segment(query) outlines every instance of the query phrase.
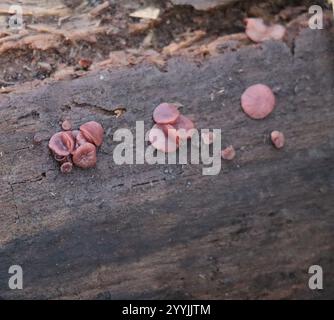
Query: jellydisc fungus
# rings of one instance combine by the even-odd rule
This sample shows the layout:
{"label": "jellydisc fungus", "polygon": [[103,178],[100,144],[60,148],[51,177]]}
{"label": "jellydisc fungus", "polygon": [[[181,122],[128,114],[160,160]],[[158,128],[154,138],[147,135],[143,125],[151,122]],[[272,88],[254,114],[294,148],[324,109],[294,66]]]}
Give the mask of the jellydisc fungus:
{"label": "jellydisc fungus", "polygon": [[49,147],[54,154],[60,157],[65,157],[69,155],[73,152],[75,146],[75,142],[73,137],[70,133],[66,132],[58,132],[52,136],[49,142]]}
{"label": "jellydisc fungus", "polygon": [[98,123],[94,121],[91,121],[84,124],[80,127],[80,130],[82,134],[87,141],[96,145],[96,146],[100,146],[101,145],[103,141],[104,131],[101,125],[101,124]]}
{"label": "jellydisc fungus", "polygon": [[271,134],[271,140],[274,146],[278,149],[283,148],[283,147],[285,143],[285,138],[283,133],[279,131],[273,131]]}
{"label": "jellydisc fungus", "polygon": [[77,147],[82,145],[88,142],[86,138],[84,136],[80,130],[79,132],[76,136],[76,145]]}
{"label": "jellydisc fungus", "polygon": [[156,123],[161,124],[174,124],[180,115],[180,113],[176,106],[172,104],[168,103],[163,103],[159,105],[158,105],[154,111],[153,114],[153,118]]}
{"label": "jellydisc fungus", "polygon": [[166,103],[162,103],[156,107],[153,113],[153,118],[156,124],[152,128],[149,133],[149,140],[154,148],[163,152],[175,152],[178,148],[181,141],[185,141],[191,138],[195,127],[193,122],[187,117],[181,114],[177,108],[174,104]]}
{"label": "jellydisc fungus", "polygon": [[62,123],[62,129],[66,131],[68,131],[72,129],[72,125],[70,121],[68,120],[64,120]]}
{"label": "jellydisc fungus", "polygon": [[252,41],[257,42],[262,42],[268,40],[280,40],[284,37],[286,30],[282,25],[277,24],[269,26],[267,26],[261,18],[247,18],[245,19],[246,29],[246,34]]}
{"label": "jellydisc fungus", "polygon": [[68,173],[70,173],[72,170],[73,166],[72,162],[66,162],[62,164],[60,168],[60,171],[65,174]]}
{"label": "jellydisc fungus", "polygon": [[221,157],[225,160],[233,160],[235,158],[236,154],[234,147],[231,145],[221,151]]}
{"label": "jellydisc fungus", "polygon": [[95,166],[97,161],[96,152],[96,146],[90,143],[86,143],[78,147],[73,153],[73,163],[77,166],[84,169],[90,168]]}
{"label": "jellydisc fungus", "polygon": [[275,106],[275,97],[272,91],[268,86],[261,84],[256,84],[251,86],[242,94],[241,99],[241,105],[245,113],[250,117],[254,119],[262,119],[269,115],[273,110]]}
{"label": "jellydisc fungus", "polygon": [[176,131],[171,125],[167,125],[155,124],[149,133],[149,140],[152,145],[154,148],[163,152],[175,152],[178,148],[178,144],[176,136]]}
{"label": "jellydisc fungus", "polygon": [[[60,171],[63,173],[67,173],[72,172],[73,164],[84,169],[94,167],[97,161],[97,147],[101,146],[103,141],[104,131],[101,125],[93,120],[82,125],[79,130],[56,132],[51,138],[49,142],[49,147],[56,161],[61,164]],[[72,125],[64,125],[65,120],[62,124],[62,128],[65,129],[71,130]]]}

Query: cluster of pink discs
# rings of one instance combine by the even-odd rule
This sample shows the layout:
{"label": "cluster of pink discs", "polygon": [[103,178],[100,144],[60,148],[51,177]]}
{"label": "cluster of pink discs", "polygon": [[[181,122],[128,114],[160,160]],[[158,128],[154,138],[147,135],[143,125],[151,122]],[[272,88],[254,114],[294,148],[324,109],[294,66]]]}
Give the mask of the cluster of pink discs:
{"label": "cluster of pink discs", "polygon": [[179,147],[180,141],[185,141],[191,138],[195,127],[193,122],[187,117],[181,114],[177,107],[173,104],[169,103],[162,103],[156,107],[153,113],[153,118],[156,124],[152,128],[149,133],[149,140],[154,148],[163,152],[175,152]]}
{"label": "cluster of pink discs", "polygon": [[61,165],[60,169],[62,173],[68,173],[72,171],[73,165],[85,169],[94,167],[97,162],[97,147],[101,146],[103,141],[104,131],[100,123],[93,121],[88,122],[80,126],[80,129],[71,131],[71,125],[69,121],[65,120],[62,125],[63,131],[55,133],[51,138],[49,142],[49,147],[56,161]]}

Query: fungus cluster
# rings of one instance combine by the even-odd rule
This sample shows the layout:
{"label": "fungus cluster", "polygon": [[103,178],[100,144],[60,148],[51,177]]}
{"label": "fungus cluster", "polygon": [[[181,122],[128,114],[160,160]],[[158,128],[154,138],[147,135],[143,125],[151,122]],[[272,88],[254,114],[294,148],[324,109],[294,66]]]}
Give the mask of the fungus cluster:
{"label": "fungus cluster", "polygon": [[246,34],[252,41],[257,42],[262,42],[268,40],[280,40],[284,37],[286,30],[284,26],[277,24],[269,26],[267,26],[261,18],[247,18],[246,20],[245,18],[246,30]]}
{"label": "fungus cluster", "polygon": [[49,147],[56,161],[61,164],[60,171],[63,173],[68,173],[72,171],[73,165],[85,169],[90,168],[95,166],[97,161],[97,147],[101,146],[103,141],[104,131],[101,125],[93,120],[80,126],[80,130],[75,130],[71,131],[72,126],[68,120],[65,120],[62,124],[62,128],[67,131],[56,132],[51,138],[49,142]]}
{"label": "fungus cluster", "polygon": [[162,103],[156,107],[153,113],[153,119],[156,123],[150,131],[149,134],[149,140],[154,148],[163,152],[175,152],[178,148],[180,143],[187,140],[191,138],[195,127],[193,122],[187,117],[181,114],[175,105],[170,103]]}
{"label": "fungus cluster", "polygon": [[284,148],[283,147],[285,143],[285,138],[283,133],[275,130],[271,134],[271,140],[274,146],[278,149]]}

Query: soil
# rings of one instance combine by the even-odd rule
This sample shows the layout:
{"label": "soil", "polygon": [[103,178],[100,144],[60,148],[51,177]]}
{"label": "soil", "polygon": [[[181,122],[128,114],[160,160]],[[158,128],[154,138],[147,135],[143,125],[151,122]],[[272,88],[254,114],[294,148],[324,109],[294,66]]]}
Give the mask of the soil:
{"label": "soil", "polygon": [[[0,86],[4,88],[20,84],[27,81],[38,80],[43,80],[53,76],[58,80],[66,76],[63,71],[69,67],[73,74],[76,69],[80,69],[79,60],[83,58],[92,60],[94,70],[94,65],[110,58],[110,53],[117,53],[116,58],[107,63],[119,65],[119,60],[125,57],[133,65],[139,60],[135,58],[146,54],[147,50],[152,50],[156,61],[165,48],[191,37],[195,32],[202,32],[201,36],[194,40],[198,46],[208,43],[220,37],[244,31],[244,18],[250,16],[262,16],[268,22],[273,21],[287,24],[301,14],[307,13],[308,7],[312,2],[308,0],[243,1],[229,6],[220,6],[208,11],[199,11],[190,6],[177,6],[165,1],[109,1],[110,5],[101,11],[93,20],[99,28],[107,27],[106,31],[101,32],[92,28],[95,39],[84,39],[74,40],[62,38],[48,48],[39,49],[33,44],[19,43],[10,49],[4,49],[6,36],[18,35],[8,33],[8,28],[0,28]],[[32,25],[52,27],[57,30],[73,31],[73,25],[91,25],[92,19],[86,17],[103,2],[98,0],[79,1],[63,1],[62,3],[70,14],[70,19],[62,13],[56,12],[52,15],[41,15],[36,17],[24,16],[24,22],[28,32],[27,36],[39,34],[48,34],[48,32],[38,32],[27,27]],[[148,6],[153,6],[160,9],[160,15],[158,20],[148,22],[137,18],[133,18],[129,15],[139,8],[144,8]],[[323,7],[328,6],[324,0]],[[44,5],[42,0],[40,7]],[[66,25],[67,20],[71,22]]]}

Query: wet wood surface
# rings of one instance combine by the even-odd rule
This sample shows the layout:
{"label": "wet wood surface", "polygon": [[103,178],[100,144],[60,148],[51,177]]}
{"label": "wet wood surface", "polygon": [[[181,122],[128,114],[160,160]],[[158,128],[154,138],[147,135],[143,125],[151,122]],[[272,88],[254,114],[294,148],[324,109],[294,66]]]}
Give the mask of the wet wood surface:
{"label": "wet wood surface", "polygon": [[[166,73],[146,64],[129,68],[101,71],[76,80],[53,83],[24,93],[0,95],[0,296],[5,299],[24,298],[62,299],[69,298],[113,299],[126,298],[261,298],[334,298],[334,228],[334,186],[333,31],[304,30],[291,48],[281,42],[267,42],[260,45],[251,45],[207,59],[200,65],[184,58],[170,59]],[[115,165],[112,155],[117,143],[112,141],[112,133],[118,128],[135,128],[136,121],[144,120],[146,130],[152,126],[152,110],[161,101],[176,101],[184,104],[183,113],[193,117],[198,128],[221,128],[223,145],[233,144],[238,155],[232,163],[222,162],[222,172],[216,176],[202,176],[202,165]],[[70,118],[76,128],[86,120],[100,121],[110,134],[99,152],[97,169],[84,171],[76,169],[71,175],[62,175],[47,149],[47,138],[60,129],[59,120]],[[275,89],[278,104],[273,114],[263,121],[255,121],[246,117],[240,106],[240,96],[248,86],[261,81]],[[323,267],[324,274],[324,290],[314,292],[308,288],[308,267],[317,264]],[[8,268],[15,264],[21,265],[24,271],[24,290],[8,290]],[[273,148],[267,138],[272,130],[282,130],[286,137],[286,147],[279,151]],[[119,118],[112,117],[112,110],[121,105],[128,111]],[[45,137],[38,147],[31,143],[36,132]]]}

